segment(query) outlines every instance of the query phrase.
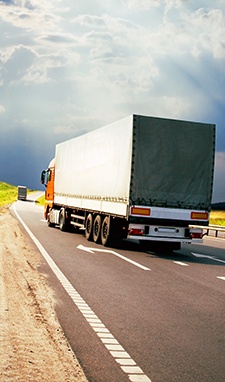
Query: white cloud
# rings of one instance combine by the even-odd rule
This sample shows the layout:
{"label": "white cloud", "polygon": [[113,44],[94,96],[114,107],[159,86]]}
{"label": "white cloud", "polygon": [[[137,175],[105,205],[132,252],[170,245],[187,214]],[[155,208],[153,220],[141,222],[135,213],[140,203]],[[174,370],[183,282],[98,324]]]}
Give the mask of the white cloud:
{"label": "white cloud", "polygon": [[5,113],[5,107],[2,105],[0,105],[0,115],[4,113]]}
{"label": "white cloud", "polygon": [[174,97],[164,96],[162,99],[162,101],[164,109],[164,115],[170,115],[171,118],[179,119],[182,115],[187,114],[187,113],[190,109],[190,103],[186,100],[179,97]]}
{"label": "white cloud", "polygon": [[79,42],[77,38],[73,35],[69,33],[50,33],[46,34],[42,34],[40,35],[36,38],[33,40],[36,41],[38,44],[47,45],[45,46],[49,48],[49,47],[54,48],[56,45],[59,46],[59,44],[63,46],[70,45],[75,43],[76,44]]}
{"label": "white cloud", "polygon": [[194,11],[187,7],[181,7],[182,1],[177,1],[177,7],[180,3],[180,10],[176,15],[176,19],[174,19],[174,12],[169,12],[173,4],[173,0],[169,5],[166,16],[164,19],[164,23],[160,31],[167,43],[168,48],[173,47],[177,52],[191,52],[194,57],[199,57],[206,53],[211,55],[217,59],[225,58],[225,15],[222,9],[214,9],[208,10],[204,8],[200,8]]}
{"label": "white cloud", "polygon": [[[1,17],[5,23],[8,23],[15,27],[24,29],[29,28],[29,33],[39,33],[41,29],[43,33],[44,30],[52,30],[57,24],[60,20],[60,16],[51,11],[55,10],[54,9],[54,5],[50,2],[41,2],[36,0],[32,1],[16,1],[9,3],[14,5],[12,6],[2,6],[0,1],[1,11]],[[57,4],[57,0],[53,1]]]}
{"label": "white cloud", "polygon": [[74,126],[70,125],[61,125],[54,127],[53,132],[54,130],[54,133],[58,135],[59,134],[67,134],[65,135],[69,134],[73,133],[73,135],[76,131],[76,128]]}
{"label": "white cloud", "polygon": [[127,7],[130,9],[135,11],[140,10],[148,10],[152,8],[153,7],[158,7],[163,2],[159,0],[126,0]]}
{"label": "white cloud", "polygon": [[192,29],[192,36],[194,34],[198,36],[197,42],[199,50],[205,50],[211,52],[215,58],[220,59],[225,58],[225,16],[222,11],[218,9],[214,9],[207,12],[203,9],[199,9],[199,10],[195,12],[189,20],[190,25],[190,29]]}

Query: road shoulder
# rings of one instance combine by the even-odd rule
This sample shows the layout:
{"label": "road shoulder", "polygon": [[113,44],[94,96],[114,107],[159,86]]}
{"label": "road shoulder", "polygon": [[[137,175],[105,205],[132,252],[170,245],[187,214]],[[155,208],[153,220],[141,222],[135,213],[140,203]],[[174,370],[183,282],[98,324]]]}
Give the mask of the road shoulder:
{"label": "road shoulder", "polygon": [[77,359],[66,339],[55,313],[54,304],[54,295],[44,275],[39,272],[39,268],[43,261],[42,257],[21,230],[18,221],[11,216],[8,207],[0,208],[0,324],[0,371],[1,379],[9,381],[25,381],[46,382],[55,381],[86,382],[87,380]]}

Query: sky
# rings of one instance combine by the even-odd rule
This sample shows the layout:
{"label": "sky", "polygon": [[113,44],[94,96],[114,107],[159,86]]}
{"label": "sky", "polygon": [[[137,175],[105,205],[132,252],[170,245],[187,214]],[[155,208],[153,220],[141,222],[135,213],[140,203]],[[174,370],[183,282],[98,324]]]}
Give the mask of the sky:
{"label": "sky", "polygon": [[213,202],[225,201],[225,19],[225,0],[68,0],[0,0],[0,180],[17,185],[25,185],[30,188],[42,189],[40,182],[40,174],[54,156],[56,144],[110,123],[132,114],[137,114],[210,123],[216,124],[216,153]]}

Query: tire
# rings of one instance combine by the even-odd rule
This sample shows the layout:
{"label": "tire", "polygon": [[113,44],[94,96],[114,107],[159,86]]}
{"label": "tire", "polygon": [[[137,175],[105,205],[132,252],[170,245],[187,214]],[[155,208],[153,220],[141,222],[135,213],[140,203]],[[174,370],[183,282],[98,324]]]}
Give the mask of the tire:
{"label": "tire", "polygon": [[101,241],[104,247],[105,246],[109,246],[110,244],[110,217],[106,216],[103,220],[101,228]]}
{"label": "tire", "polygon": [[95,243],[99,243],[101,239],[101,216],[99,215],[97,215],[94,220],[93,227],[93,239]]}
{"label": "tire", "polygon": [[93,238],[93,217],[91,213],[89,214],[88,215],[86,221],[85,232],[85,236],[88,241],[91,241]]}
{"label": "tire", "polygon": [[47,215],[47,223],[48,227],[55,227],[55,224],[50,221],[50,211]]}
{"label": "tire", "polygon": [[65,214],[65,210],[64,208],[60,210],[59,217],[59,227],[61,231],[66,231],[66,219]]}

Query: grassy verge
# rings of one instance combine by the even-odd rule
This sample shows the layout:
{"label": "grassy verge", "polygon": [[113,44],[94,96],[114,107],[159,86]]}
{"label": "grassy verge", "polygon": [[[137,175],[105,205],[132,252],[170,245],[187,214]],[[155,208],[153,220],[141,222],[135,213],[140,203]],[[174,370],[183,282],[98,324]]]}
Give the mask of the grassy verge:
{"label": "grassy verge", "polygon": [[[18,187],[4,182],[0,181],[0,206],[3,206],[14,203],[17,199],[18,195]],[[30,193],[35,192],[35,190],[28,189],[27,192]]]}
{"label": "grassy verge", "polygon": [[11,185],[4,182],[0,182],[0,206],[5,206],[3,205],[11,204],[17,200],[18,190],[16,186]]}
{"label": "grassy verge", "polygon": [[44,206],[45,202],[45,197],[43,194],[43,196],[37,199],[36,202],[38,204]]}
{"label": "grassy verge", "polygon": [[225,211],[221,211],[213,210],[210,212],[210,223],[208,224],[217,225],[225,226]]}

